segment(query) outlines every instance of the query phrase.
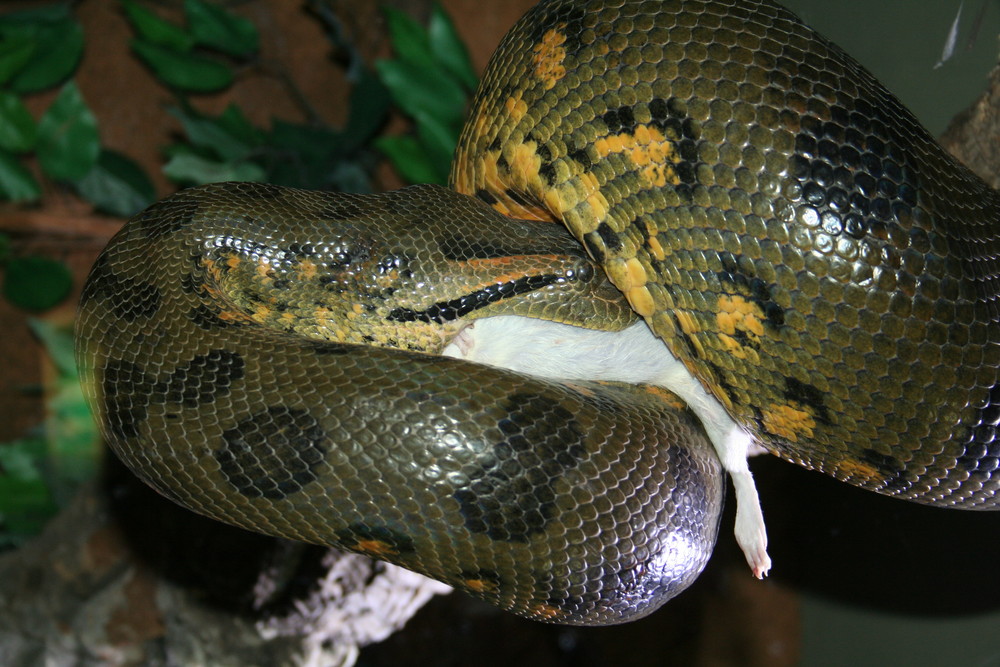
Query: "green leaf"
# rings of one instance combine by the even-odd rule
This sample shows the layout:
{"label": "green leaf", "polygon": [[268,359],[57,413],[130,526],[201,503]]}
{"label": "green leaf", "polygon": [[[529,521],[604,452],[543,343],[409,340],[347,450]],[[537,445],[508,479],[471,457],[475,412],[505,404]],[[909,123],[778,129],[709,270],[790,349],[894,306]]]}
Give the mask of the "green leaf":
{"label": "green leaf", "polygon": [[5,84],[27,64],[35,52],[37,45],[33,29],[29,26],[20,34],[12,32],[5,33],[0,29],[0,81],[0,85]]}
{"label": "green leaf", "polygon": [[58,371],[67,377],[76,378],[77,374],[74,352],[73,335],[71,328],[55,325],[42,319],[31,317],[28,321],[29,326],[37,338],[42,342]]}
{"label": "green leaf", "polygon": [[94,421],[87,406],[75,366],[72,325],[55,325],[39,319],[29,318],[29,325],[52,359],[58,371],[54,380],[46,383],[46,418],[40,426],[33,429],[29,436],[15,441],[0,444],[0,549],[21,543],[40,531],[48,519],[73,498],[84,481],[93,478],[97,468],[100,441]]}
{"label": "green leaf", "polygon": [[[84,36],[82,27],[69,14],[62,19],[36,23],[27,28],[34,33],[35,46],[31,59],[9,80],[9,88],[15,93],[30,93],[50,88],[70,76],[77,66],[83,54]],[[6,38],[10,34],[23,34],[26,28],[23,24],[9,23],[5,25],[0,24],[0,37]]]}
{"label": "green leaf", "polygon": [[478,84],[478,80],[472,65],[467,48],[459,36],[451,19],[438,3],[433,4],[428,30],[430,48],[436,62],[445,68],[460,81],[469,90],[474,90]]}
{"label": "green leaf", "polygon": [[374,144],[378,149],[387,155],[402,178],[411,183],[433,183],[444,184],[432,161],[428,158],[416,138],[408,135],[379,137]]}
{"label": "green leaf", "polygon": [[218,61],[193,53],[184,53],[145,41],[136,39],[130,42],[132,48],[138,55],[154,72],[158,78],[169,86],[187,92],[215,92],[227,87],[233,82],[233,71],[226,65]]}
{"label": "green leaf", "polygon": [[[47,471],[50,492],[57,503],[62,506],[69,502],[81,484],[94,477],[97,467],[100,440],[79,381],[75,373],[60,375],[48,397],[47,408],[48,416],[44,424],[44,431],[48,444],[50,465]],[[72,352],[72,335],[59,345],[65,351]]]}
{"label": "green leaf", "polygon": [[201,157],[209,158],[209,156],[204,154],[206,152],[195,147],[188,143],[174,143],[163,147],[163,153],[168,159],[181,155],[197,155]]}
{"label": "green leaf", "polygon": [[29,326],[42,343],[58,370],[58,375],[46,392],[46,417],[42,428],[47,447],[47,456],[42,471],[50,492],[57,504],[64,505],[72,498],[81,483],[92,478],[97,466],[99,437],[80,384],[75,362],[73,329],[72,325],[54,325],[41,319],[29,318]]}
{"label": "green leaf", "polygon": [[189,52],[194,45],[194,37],[183,28],[161,18],[144,7],[131,0],[120,0],[127,17],[139,36],[145,41],[182,52]]}
{"label": "green leaf", "polygon": [[12,12],[0,16],[0,31],[9,28],[17,28],[27,25],[58,22],[72,18],[71,3],[67,2],[56,2],[29,9]]}
{"label": "green leaf", "polygon": [[235,136],[230,130],[234,121],[232,114],[227,122],[222,122],[221,118],[215,119],[200,114],[191,109],[186,109],[174,107],[167,110],[181,122],[189,140],[194,145],[208,150],[210,154],[224,162],[244,160],[254,147]]}
{"label": "green leaf", "polygon": [[58,508],[51,494],[42,470],[46,459],[46,442],[40,437],[30,437],[0,445],[0,531],[0,541],[15,545],[38,533]]}
{"label": "green leaf", "polygon": [[19,97],[8,92],[0,91],[0,148],[15,153],[27,152],[35,146],[37,135],[37,129],[35,121]]}
{"label": "green leaf", "polygon": [[360,78],[355,82],[351,93],[348,119],[343,131],[345,142],[344,152],[349,154],[366,144],[383,125],[388,114],[391,98],[388,90],[374,73],[366,68],[362,68]]}
{"label": "green leaf", "polygon": [[32,174],[20,162],[17,158],[4,151],[0,150],[0,198],[11,201],[18,201],[25,202],[38,200],[41,195],[41,188]]}
{"label": "green leaf", "polygon": [[271,145],[280,149],[294,154],[307,156],[311,159],[325,158],[333,154],[340,154],[341,134],[328,127],[292,123],[279,119],[275,119],[272,124],[270,139]]}
{"label": "green leaf", "polygon": [[164,173],[173,181],[183,183],[203,184],[216,182],[233,181],[253,181],[260,182],[265,180],[267,174],[260,166],[250,162],[230,163],[214,161],[189,153],[180,153],[172,156],[164,167]]}
{"label": "green leaf", "polygon": [[185,0],[184,7],[189,26],[196,42],[201,45],[238,57],[246,57],[257,51],[259,40],[257,29],[251,21],[240,16],[231,13],[219,6],[203,0]]}
{"label": "green leaf", "polygon": [[246,117],[240,107],[231,103],[216,120],[229,134],[245,144],[251,146],[256,146],[264,141],[264,132],[254,126]]}
{"label": "green leaf", "polygon": [[274,119],[265,154],[268,168],[268,181],[276,184],[311,189],[330,188],[329,173],[333,166],[344,158],[344,134],[327,127],[292,123]]}
{"label": "green leaf", "polygon": [[130,217],[155,201],[155,189],[153,183],[139,165],[126,156],[114,151],[102,150],[93,169],[73,184],[83,198],[92,203],[100,211],[120,217]]}
{"label": "green leaf", "polygon": [[0,467],[7,478],[30,482],[43,480],[40,463],[44,460],[46,451],[44,440],[38,437],[31,437],[0,444]]}
{"label": "green leaf", "polygon": [[426,114],[435,118],[445,125],[460,123],[464,115],[467,97],[464,91],[456,80],[437,68],[424,68],[412,62],[400,60],[382,60],[375,64],[382,81],[389,90],[395,103],[407,114],[414,117]]}
{"label": "green leaf", "polygon": [[87,106],[75,82],[66,83],[59,95],[39,121],[38,130],[37,153],[42,170],[49,176],[57,180],[73,181],[86,175],[96,163],[100,149],[96,118]]}
{"label": "green leaf", "polygon": [[451,167],[452,159],[459,136],[458,128],[450,129],[430,117],[417,117],[417,138],[428,160],[433,166],[437,177],[433,182],[445,184]]}
{"label": "green leaf", "polygon": [[399,59],[413,63],[421,67],[433,67],[434,61],[427,30],[409,15],[399,10],[389,7],[384,7],[390,39],[395,53]]}
{"label": "green leaf", "polygon": [[23,309],[34,311],[41,311],[51,308],[66,298],[72,286],[72,276],[68,268],[60,262],[40,256],[27,256],[11,259],[7,265],[3,285],[4,296],[15,305]]}
{"label": "green leaf", "polygon": [[371,177],[363,165],[356,161],[345,161],[337,162],[328,177],[326,186],[340,192],[361,193],[372,193]]}
{"label": "green leaf", "polygon": [[6,263],[10,255],[10,241],[9,237],[5,234],[0,234],[0,264]]}

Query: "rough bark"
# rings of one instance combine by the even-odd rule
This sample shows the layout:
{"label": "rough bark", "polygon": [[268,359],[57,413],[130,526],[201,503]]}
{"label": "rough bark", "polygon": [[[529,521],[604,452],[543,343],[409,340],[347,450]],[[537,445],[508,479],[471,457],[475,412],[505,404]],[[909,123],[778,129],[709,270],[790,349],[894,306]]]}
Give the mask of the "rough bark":
{"label": "rough bark", "polygon": [[0,664],[7,666],[147,665],[224,666],[323,665],[353,665],[360,646],[381,640],[399,628],[434,594],[449,591],[447,587],[405,570],[359,556],[263,537],[202,519],[156,496],[123,470],[114,465],[104,484],[91,482],[39,537],[17,551],[0,555]]}
{"label": "rough bark", "polygon": [[940,139],[943,146],[962,161],[994,188],[1000,187],[1000,65],[991,72],[987,89],[977,101],[953,119]]}

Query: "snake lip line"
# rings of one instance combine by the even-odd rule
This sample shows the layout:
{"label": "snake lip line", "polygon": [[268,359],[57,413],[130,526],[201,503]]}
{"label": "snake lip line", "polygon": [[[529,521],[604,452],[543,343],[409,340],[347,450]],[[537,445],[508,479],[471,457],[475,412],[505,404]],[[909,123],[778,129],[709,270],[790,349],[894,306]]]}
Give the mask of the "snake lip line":
{"label": "snake lip line", "polygon": [[455,320],[498,301],[537,290],[565,279],[564,275],[550,274],[524,276],[514,281],[491,285],[454,299],[435,303],[423,310],[416,310],[408,308],[394,308],[387,316],[388,320],[396,322],[436,322],[440,323]]}

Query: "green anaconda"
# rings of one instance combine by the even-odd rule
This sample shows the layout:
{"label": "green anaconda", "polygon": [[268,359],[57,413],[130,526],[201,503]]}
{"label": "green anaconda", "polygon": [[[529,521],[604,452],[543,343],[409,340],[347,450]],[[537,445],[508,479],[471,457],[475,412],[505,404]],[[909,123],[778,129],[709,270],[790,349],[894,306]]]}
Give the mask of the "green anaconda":
{"label": "green anaconda", "polygon": [[[183,191],[130,220],[99,258],[84,291],[77,330],[79,362],[87,393],[109,444],[143,480],[190,509],[261,532],[360,551],[423,572],[529,618],[575,624],[614,624],[650,613],[697,577],[715,545],[725,468],[738,484],[738,536],[756,572],[766,571],[766,540],[745,460],[750,445],[873,491],[937,506],[996,510],[1000,455],[1000,238],[998,194],[945,153],[902,105],[853,59],[771,0],[544,0],[507,33],[484,74],[455,156],[450,190],[427,186],[372,196],[314,193],[255,184],[221,184]],[[519,362],[518,346],[542,350],[517,371],[471,362],[501,345]],[[539,342],[523,327],[491,333],[490,322],[537,322],[562,330]],[[547,364],[569,350],[564,377]],[[632,371],[647,361],[658,367],[648,375]]]}

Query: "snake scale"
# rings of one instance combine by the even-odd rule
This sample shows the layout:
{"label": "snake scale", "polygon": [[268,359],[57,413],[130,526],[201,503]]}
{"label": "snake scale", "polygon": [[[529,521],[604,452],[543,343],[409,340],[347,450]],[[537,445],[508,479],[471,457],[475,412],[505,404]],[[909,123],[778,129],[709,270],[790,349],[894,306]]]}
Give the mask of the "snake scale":
{"label": "snake scale", "polygon": [[[945,154],[907,110],[855,61],[772,0],[544,0],[505,36],[482,79],[455,157],[450,190],[426,185],[374,196],[300,191],[258,184],[218,184],[182,191],[133,218],[101,254],[84,289],[77,327],[77,355],[87,393],[109,444],[136,473],[164,495],[196,511],[261,532],[359,551],[428,574],[525,617],[570,624],[613,624],[646,615],[694,581],[714,547],[726,476],[750,480],[745,461],[750,442],[790,461],[880,493],[943,507],[997,510],[1000,404],[1000,238],[998,194]],[[469,361],[497,345],[540,350],[539,370],[568,347],[581,377],[506,369]],[[535,343],[527,332],[489,337],[490,323],[546,322],[580,336]],[[749,547],[764,552],[763,521],[751,512]],[[674,370],[635,375],[631,369],[648,361]],[[690,378],[674,387],[653,380],[672,374]]]}

